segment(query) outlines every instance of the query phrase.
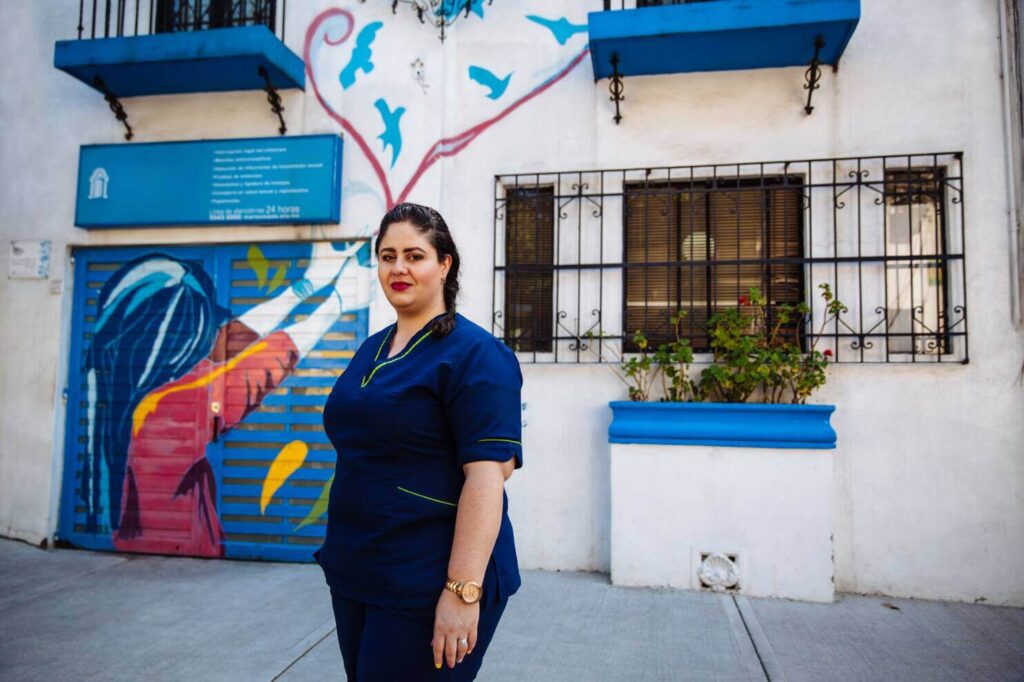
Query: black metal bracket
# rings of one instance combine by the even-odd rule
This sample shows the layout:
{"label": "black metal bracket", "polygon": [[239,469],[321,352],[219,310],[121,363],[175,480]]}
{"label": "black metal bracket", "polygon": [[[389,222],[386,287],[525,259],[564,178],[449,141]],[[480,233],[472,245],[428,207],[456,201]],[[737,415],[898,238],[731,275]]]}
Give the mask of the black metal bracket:
{"label": "black metal bracket", "polygon": [[807,103],[804,109],[807,115],[811,114],[814,108],[811,103],[813,92],[820,87],[819,83],[821,79],[820,58],[820,51],[825,45],[824,39],[819,35],[814,42],[815,51],[809,67],[805,73],[805,78],[806,82],[803,87],[808,91]]}
{"label": "black metal bracket", "polygon": [[617,126],[622,118],[619,103],[624,100],[623,92],[624,87],[622,75],[618,70],[619,59],[617,53],[613,53],[610,60],[613,70],[610,81],[609,88],[611,95],[609,99],[615,103],[616,113],[614,119]]}
{"label": "black metal bracket", "polygon": [[126,128],[125,139],[130,141],[133,137],[133,131],[127,120],[127,114],[117,96],[109,90],[101,77],[97,73],[93,80],[93,86],[101,92],[115,116]]}
{"label": "black metal bracket", "polygon": [[267,100],[271,106],[272,110],[278,117],[280,122],[279,133],[282,135],[286,134],[287,128],[281,112],[286,108],[281,103],[281,98],[277,91],[271,84],[267,70],[263,66],[259,66],[258,73],[265,83],[264,89],[267,94]]}

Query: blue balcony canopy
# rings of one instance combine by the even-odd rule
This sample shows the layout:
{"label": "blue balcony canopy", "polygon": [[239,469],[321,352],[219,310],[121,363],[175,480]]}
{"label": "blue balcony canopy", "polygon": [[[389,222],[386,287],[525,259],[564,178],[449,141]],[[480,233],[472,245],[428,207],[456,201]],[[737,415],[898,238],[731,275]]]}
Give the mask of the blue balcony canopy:
{"label": "blue balcony canopy", "polygon": [[102,92],[96,84],[96,76],[100,77],[107,90],[120,98],[150,95],[264,89],[266,84],[259,71],[262,66],[274,89],[304,88],[304,65],[302,59],[285,46],[265,25],[136,36],[57,41],[53,65]]}
{"label": "blue balcony canopy", "polygon": [[595,80],[613,76],[612,55],[617,56],[618,75],[627,76],[809,65],[815,54],[815,44],[819,36],[824,42],[818,58],[822,64],[836,65],[854,31],[860,16],[860,0],[715,0],[715,1],[596,12],[589,13],[589,38]]}

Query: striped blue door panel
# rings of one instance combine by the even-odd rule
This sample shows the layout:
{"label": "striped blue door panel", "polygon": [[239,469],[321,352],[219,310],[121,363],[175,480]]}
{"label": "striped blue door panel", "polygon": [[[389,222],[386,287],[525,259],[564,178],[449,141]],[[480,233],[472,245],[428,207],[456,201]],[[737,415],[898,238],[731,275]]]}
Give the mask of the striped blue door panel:
{"label": "striped blue door panel", "polygon": [[341,252],[342,244],[282,243],[83,249],[76,250],[64,481],[58,536],[82,547],[159,553],[310,561],[311,550],[322,542],[326,501],[336,456],[321,426],[322,407],[331,386],[367,333],[368,315],[366,305],[342,294],[340,271],[368,276],[369,268],[344,269],[367,261],[368,244],[356,254]]}

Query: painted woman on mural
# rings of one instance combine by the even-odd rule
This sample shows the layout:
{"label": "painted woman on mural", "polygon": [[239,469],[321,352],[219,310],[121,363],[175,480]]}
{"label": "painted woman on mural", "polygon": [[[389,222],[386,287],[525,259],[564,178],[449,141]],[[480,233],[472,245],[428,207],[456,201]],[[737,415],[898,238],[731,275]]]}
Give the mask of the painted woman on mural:
{"label": "painted woman on mural", "polygon": [[324,429],[338,453],[324,545],[315,553],[330,589],[338,636],[348,680],[474,680],[509,597],[521,586],[504,482],[522,463],[520,394],[523,379],[516,355],[500,340],[456,311],[461,259],[444,219],[433,208],[403,202],[383,217],[375,244],[380,284],[398,320],[370,337],[359,348],[331,392],[324,409]]}
{"label": "painted woman on mural", "polygon": [[[213,471],[205,455],[206,445],[238,424],[284,381],[343,313],[368,305],[367,269],[354,254],[367,243],[356,242],[339,252],[328,243],[315,243],[308,268],[294,285],[234,319],[217,304],[212,280],[197,263],[152,253],[126,264],[106,282],[99,295],[94,336],[85,361],[87,388],[87,443],[82,490],[88,518],[96,530],[108,526],[117,550],[216,557],[224,555],[222,529],[216,507],[216,489]],[[298,304],[329,286],[325,299],[307,318],[278,329]]]}

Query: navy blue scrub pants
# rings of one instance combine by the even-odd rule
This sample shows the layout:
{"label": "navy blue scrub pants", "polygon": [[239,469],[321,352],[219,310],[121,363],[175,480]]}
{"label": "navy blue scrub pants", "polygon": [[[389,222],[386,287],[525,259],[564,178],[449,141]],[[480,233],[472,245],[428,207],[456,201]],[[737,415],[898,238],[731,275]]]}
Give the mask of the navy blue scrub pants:
{"label": "navy blue scrub pants", "polygon": [[446,660],[442,656],[442,667],[439,671],[434,666],[432,643],[434,622],[434,609],[394,609],[377,607],[344,597],[332,589],[331,596],[337,628],[337,636],[349,682],[401,681],[406,682],[461,682],[474,680],[480,668],[485,653],[505,607],[507,601],[493,601],[481,602],[476,645],[473,651],[452,669],[448,668]]}

